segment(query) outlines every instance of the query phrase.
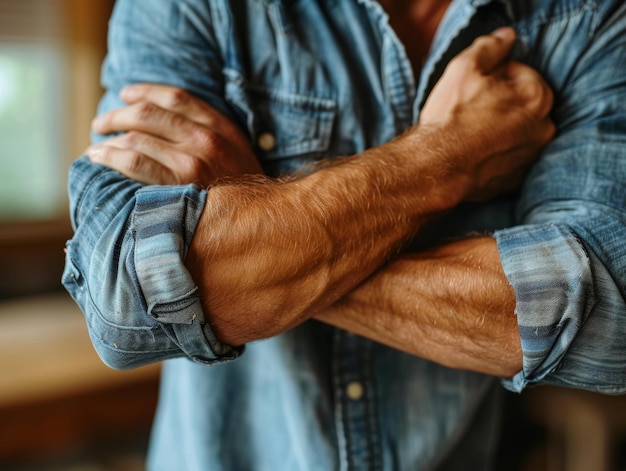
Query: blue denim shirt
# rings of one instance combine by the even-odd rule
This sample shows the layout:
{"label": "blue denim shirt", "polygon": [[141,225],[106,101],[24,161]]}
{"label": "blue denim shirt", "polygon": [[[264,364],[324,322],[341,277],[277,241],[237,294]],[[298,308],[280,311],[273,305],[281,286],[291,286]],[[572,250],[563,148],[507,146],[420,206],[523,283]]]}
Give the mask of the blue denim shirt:
{"label": "blue denim shirt", "polygon": [[[522,371],[500,382],[515,392],[533,384],[548,383],[611,393],[626,391],[626,328],[624,299],[626,275],[626,9],[621,0],[454,0],[444,17],[420,76],[415,78],[403,48],[377,2],[370,0],[162,0],[158,2],[119,0],[111,20],[109,50],[102,77],[107,90],[100,111],[123,106],[117,95],[124,84],[153,81],[185,87],[224,113],[246,132],[254,145],[267,132],[276,138],[272,149],[254,148],[267,174],[279,175],[319,158],[353,154],[388,141],[418,120],[420,107],[448,61],[478,35],[502,25],[513,25],[519,34],[513,57],[538,69],[556,93],[553,116],[560,132],[533,168],[516,198],[500,198],[482,205],[463,205],[424,233],[424,239],[437,240],[471,231],[488,231],[496,238],[505,272],[514,289],[524,358]],[[244,470],[487,469],[496,439],[495,380],[479,374],[448,369],[313,321],[274,338],[234,349],[217,341],[198,301],[196,286],[182,263],[206,199],[206,191],[195,186],[143,186],[83,158],[74,163],[70,177],[70,196],[75,235],[68,243],[63,283],[85,313],[92,341],[103,360],[114,368],[127,368],[165,359],[161,397],[153,433],[149,468],[155,470]]]}

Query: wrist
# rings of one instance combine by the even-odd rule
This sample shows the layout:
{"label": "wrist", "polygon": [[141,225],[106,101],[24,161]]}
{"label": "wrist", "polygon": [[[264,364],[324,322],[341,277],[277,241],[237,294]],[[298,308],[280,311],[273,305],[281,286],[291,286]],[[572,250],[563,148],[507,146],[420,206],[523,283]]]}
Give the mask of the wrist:
{"label": "wrist", "polygon": [[407,199],[409,209],[420,225],[431,218],[452,209],[467,198],[472,188],[472,178],[467,143],[451,126],[443,125],[415,126],[389,143],[372,150],[382,162],[382,166],[391,168],[397,174],[398,180],[393,182],[388,175],[381,175],[382,179],[390,185],[395,192],[401,191],[401,196]]}
{"label": "wrist", "polygon": [[217,185],[209,191],[204,212],[189,251],[188,266],[201,291],[203,306],[220,340],[233,345],[276,334],[301,322],[317,310],[322,309],[344,295],[369,276],[402,247],[428,219],[458,204],[464,196],[461,174],[450,171],[452,158],[439,129],[415,130],[385,145],[367,151],[359,155],[338,160],[329,166],[288,183],[272,181],[252,183]]}

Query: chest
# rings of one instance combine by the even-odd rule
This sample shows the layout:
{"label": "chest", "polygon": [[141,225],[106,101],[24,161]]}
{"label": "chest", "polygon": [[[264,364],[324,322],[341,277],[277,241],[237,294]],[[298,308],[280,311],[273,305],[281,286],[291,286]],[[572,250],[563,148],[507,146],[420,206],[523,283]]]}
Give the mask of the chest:
{"label": "chest", "polygon": [[[232,16],[234,22],[228,28],[238,40],[224,45],[227,64],[224,77],[227,98],[239,114],[241,122],[248,131],[260,161],[269,174],[289,172],[310,161],[333,156],[350,155],[391,140],[415,122],[417,97],[417,78],[435,32],[435,22],[425,24],[405,20],[399,12],[389,15],[375,3],[367,8],[357,1],[315,2],[296,2],[297,9],[286,2],[266,5],[266,10],[255,12],[255,18]],[[249,8],[257,4],[251,1]]]}
{"label": "chest", "polygon": [[[349,0],[294,0],[287,2],[261,2],[257,0],[240,0],[236,2],[224,2],[224,10],[215,15],[215,36],[220,42],[225,97],[241,127],[246,130],[266,171],[273,175],[293,171],[308,162],[328,157],[350,155],[391,140],[417,121],[421,104],[449,61],[475,38],[505,24],[513,24],[518,32],[518,44],[512,56],[535,67],[558,89],[560,77],[567,77],[568,66],[561,59],[570,56],[544,50],[547,45],[553,50],[585,35],[586,8],[572,6],[565,15],[552,16],[543,11],[522,14],[514,21],[498,1],[475,10],[469,1],[453,1],[447,9],[422,21],[395,11],[383,9],[378,3]],[[559,56],[559,62],[545,60]]]}
{"label": "chest", "polygon": [[419,77],[424,63],[430,51],[435,35],[452,0],[416,1],[402,1],[384,0],[380,2],[388,17],[389,25],[403,46],[413,72],[414,77]]}

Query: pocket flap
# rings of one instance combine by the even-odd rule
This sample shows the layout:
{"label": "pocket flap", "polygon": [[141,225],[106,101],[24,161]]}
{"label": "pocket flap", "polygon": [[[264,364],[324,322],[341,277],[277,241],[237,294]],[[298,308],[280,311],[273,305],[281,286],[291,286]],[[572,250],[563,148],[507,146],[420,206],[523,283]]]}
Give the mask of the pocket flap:
{"label": "pocket flap", "polygon": [[335,114],[335,102],[331,100],[308,96],[265,90],[254,90],[250,91],[254,113],[253,120],[253,137],[256,151],[267,159],[277,159],[313,153],[321,153],[327,151],[329,147]]}
{"label": "pocket flap", "polygon": [[336,104],[334,100],[311,95],[280,91],[263,87],[246,85],[242,79],[231,72],[226,75],[226,93],[228,101],[245,113],[247,127],[257,156],[262,160],[271,160],[316,154],[320,156],[329,149],[336,111]]}

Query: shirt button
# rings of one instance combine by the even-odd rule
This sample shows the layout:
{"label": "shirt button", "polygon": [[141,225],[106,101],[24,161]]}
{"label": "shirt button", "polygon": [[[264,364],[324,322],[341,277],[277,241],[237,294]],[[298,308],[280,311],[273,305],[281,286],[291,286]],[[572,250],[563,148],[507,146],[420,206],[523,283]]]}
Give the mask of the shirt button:
{"label": "shirt button", "polygon": [[353,400],[357,400],[361,399],[364,393],[363,387],[361,383],[357,381],[353,381],[348,384],[346,390],[347,395],[349,399]]}
{"label": "shirt button", "polygon": [[274,135],[268,132],[266,132],[261,134],[258,138],[257,143],[260,148],[265,151],[269,151],[275,147],[276,141]]}

